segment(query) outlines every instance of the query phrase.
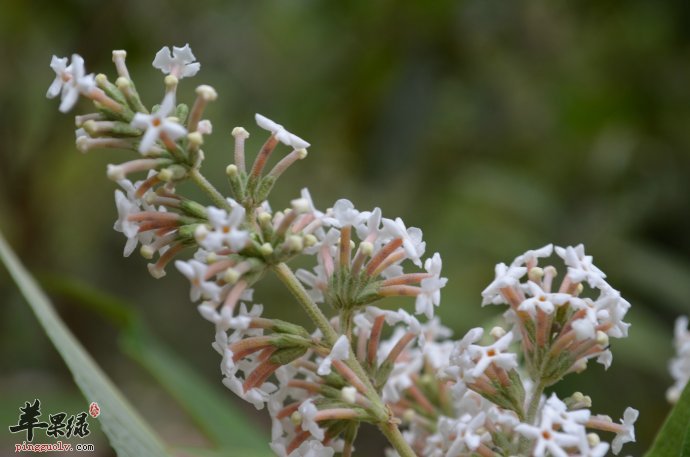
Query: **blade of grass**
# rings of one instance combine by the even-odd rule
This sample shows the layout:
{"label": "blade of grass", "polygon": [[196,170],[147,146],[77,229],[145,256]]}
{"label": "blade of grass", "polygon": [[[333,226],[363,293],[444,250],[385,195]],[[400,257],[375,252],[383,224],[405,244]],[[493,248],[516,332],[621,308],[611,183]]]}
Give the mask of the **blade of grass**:
{"label": "blade of grass", "polygon": [[690,453],[688,449],[690,443],[686,443],[690,426],[690,385],[687,385],[679,400],[669,414],[658,434],[651,448],[645,455],[645,457],[687,457]]}
{"label": "blade of grass", "polygon": [[49,300],[0,234],[0,258],[35,314],[39,322],[72,373],[76,383],[88,401],[96,401],[102,410],[98,417],[103,430],[119,457],[171,457],[163,442],[128,402],[70,331],[60,318]]}
{"label": "blade of grass", "polygon": [[268,455],[268,436],[256,430],[219,389],[197,374],[185,361],[178,357],[152,333],[134,306],[121,299],[70,278],[50,276],[41,278],[47,290],[65,297],[91,311],[95,312],[115,326],[120,330],[120,342],[123,352],[148,372],[175,400],[185,411],[204,434],[216,445],[221,448],[242,449],[242,455],[264,456]]}

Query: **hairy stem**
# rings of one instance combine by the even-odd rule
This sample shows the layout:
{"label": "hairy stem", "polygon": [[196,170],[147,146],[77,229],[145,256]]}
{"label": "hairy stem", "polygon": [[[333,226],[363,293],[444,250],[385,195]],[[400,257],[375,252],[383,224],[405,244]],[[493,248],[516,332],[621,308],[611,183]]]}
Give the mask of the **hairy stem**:
{"label": "hairy stem", "polygon": [[201,174],[197,168],[193,168],[189,170],[189,176],[193,182],[199,186],[211,199],[213,203],[226,210],[231,212],[232,207],[217,189]]}
{"label": "hairy stem", "polygon": [[337,334],[326,317],[313,301],[292,271],[285,263],[279,263],[272,268],[279,278],[293,295],[316,326],[320,329],[329,345],[333,345],[338,338]]}
{"label": "hairy stem", "polygon": [[416,457],[416,455],[409,445],[405,440],[396,424],[389,422],[379,423],[379,428],[390,443],[398,453],[400,457]]}

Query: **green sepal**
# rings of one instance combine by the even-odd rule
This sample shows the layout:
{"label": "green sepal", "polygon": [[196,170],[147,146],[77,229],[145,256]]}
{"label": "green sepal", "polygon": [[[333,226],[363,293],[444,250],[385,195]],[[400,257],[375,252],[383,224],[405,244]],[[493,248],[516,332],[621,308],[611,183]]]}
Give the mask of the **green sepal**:
{"label": "green sepal", "polygon": [[274,325],[271,330],[276,333],[297,335],[302,337],[306,339],[310,338],[310,334],[306,329],[301,326],[277,319],[273,319]]}
{"label": "green sepal", "polygon": [[183,200],[180,205],[180,209],[189,215],[201,219],[207,219],[208,217],[206,208],[200,204],[194,201],[190,200]]}
{"label": "green sepal", "polygon": [[124,95],[116,85],[112,83],[108,80],[106,75],[102,74],[95,78],[97,86],[104,91],[107,96],[122,105],[127,107],[127,102]]}
{"label": "green sepal", "polygon": [[306,353],[307,349],[306,347],[287,347],[276,350],[269,359],[273,363],[282,366],[288,364],[301,357]]}
{"label": "green sepal", "polygon": [[265,201],[272,189],[277,179],[272,176],[264,176],[259,182],[256,190],[254,194],[254,202],[260,202]]}
{"label": "green sepal", "polygon": [[175,115],[178,119],[180,124],[183,125],[186,123],[189,112],[189,106],[183,103],[179,103],[181,104],[178,104],[175,111]]}

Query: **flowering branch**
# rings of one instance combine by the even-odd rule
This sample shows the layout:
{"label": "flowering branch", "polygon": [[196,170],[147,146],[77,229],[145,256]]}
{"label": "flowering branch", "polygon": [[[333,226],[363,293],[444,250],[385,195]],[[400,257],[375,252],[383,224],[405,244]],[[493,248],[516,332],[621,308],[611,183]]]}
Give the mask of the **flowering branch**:
{"label": "flowering branch", "polygon": [[[605,279],[581,246],[548,246],[519,255],[510,265],[497,264],[495,280],[482,292],[482,305],[506,306],[503,323],[489,331],[474,327],[456,343],[435,314],[448,279],[441,276],[442,261],[438,252],[424,259],[426,248],[421,229],[406,226],[400,218],[384,218],[379,208],[359,212],[350,201],[341,199],[324,212],[317,209],[307,188],[283,210],[273,211],[268,200],[277,180],[300,160],[305,159],[310,144],[267,117],[255,114],[255,122],[269,133],[250,167],[245,146],[250,133],[242,127],[233,128],[234,162],[225,167],[233,198],[223,196],[202,174],[204,136],[212,134],[212,123],[203,117],[206,106],[218,96],[211,86],[198,85],[192,107],[176,101],[178,84],[201,69],[188,45],[159,50],[152,65],[164,73],[165,94],[160,104],[149,110],[141,99],[127,69],[125,51],[112,52],[118,77],[113,85],[105,75],[86,74],[82,57],[55,58],[50,62],[56,76],[46,95],[61,98],[59,110],[70,111],[81,95],[93,101],[95,112],[76,117],[77,148],[83,152],[101,148],[125,149],[138,158],[108,166],[107,175],[121,187],[114,192],[118,216],[113,228],[127,237],[123,254],[128,257],[140,245],[139,254],[148,259],[158,258],[147,266],[152,277],[161,278],[170,262],[190,282],[190,300],[197,303],[199,313],[215,327],[213,347],[221,358],[222,384],[258,409],[267,408],[272,419],[271,449],[280,457],[353,455],[358,427],[363,423],[375,424],[393,447],[392,455],[442,457],[530,455],[537,456],[603,456],[610,448],[617,454],[624,443],[633,441],[637,411],[628,407],[620,423],[590,412],[591,400],[579,392],[563,400],[544,391],[567,375],[584,370],[591,358],[607,367],[612,363],[611,339],[627,337],[629,324],[623,320],[630,305]],[[253,289],[271,269],[311,319],[312,329],[264,315],[264,306],[255,302]],[[403,309],[393,310],[372,306],[392,296],[414,299],[414,313],[425,318],[423,322]],[[190,179],[210,198],[211,206],[196,202],[177,191],[177,184]],[[292,270],[287,263],[299,256],[313,259],[313,268]],[[676,396],[687,367],[681,359],[673,364],[680,378],[668,396]],[[557,268],[547,260],[555,254],[566,266],[562,281],[556,284]],[[596,432],[615,433],[611,444],[602,441]],[[271,163],[284,147],[290,148],[271,168]],[[685,320],[676,331],[685,342]],[[146,174],[140,181],[129,180],[136,173]]]}

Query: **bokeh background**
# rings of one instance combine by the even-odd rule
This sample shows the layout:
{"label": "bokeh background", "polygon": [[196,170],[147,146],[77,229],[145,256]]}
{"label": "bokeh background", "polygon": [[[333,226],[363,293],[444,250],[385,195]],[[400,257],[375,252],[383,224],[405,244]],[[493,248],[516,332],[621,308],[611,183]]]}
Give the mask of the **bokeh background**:
{"label": "bokeh background", "polygon": [[[640,410],[637,445],[626,448],[626,454],[642,455],[668,410],[663,394],[671,382],[666,367],[672,352],[672,323],[677,315],[690,312],[690,3],[681,1],[650,2],[642,0],[561,2],[477,0],[393,1],[141,1],[93,2],[85,0],[47,2],[8,0],[0,2],[0,163],[0,228],[32,272],[46,285],[67,324],[154,427],[171,443],[193,446],[206,444],[173,399],[160,388],[150,373],[123,351],[116,322],[76,297],[83,284],[132,304],[156,337],[222,393],[248,424],[268,434],[268,418],[220,390],[219,360],[209,346],[214,333],[188,300],[188,285],[174,270],[158,282],[148,276],[143,258],[121,258],[124,239],[111,229],[115,216],[113,184],[105,178],[105,166],[130,157],[115,151],[95,151],[84,156],[74,149],[73,116],[58,113],[56,101],[43,97],[54,75],[48,66],[52,55],[82,54],[89,70],[114,75],[109,51],[126,48],[130,70],[147,105],[158,103],[162,94],[162,74],[149,65],[160,46],[190,44],[203,68],[197,77],[183,81],[179,99],[191,101],[195,85],[209,83],[221,94],[206,114],[214,123],[214,135],[207,141],[205,170],[213,181],[223,185],[223,171],[231,156],[231,129],[239,124],[258,134],[252,115],[259,111],[311,142],[310,157],[284,175],[275,196],[274,207],[281,207],[308,185],[317,204],[325,208],[344,196],[364,210],[379,205],[388,217],[401,216],[407,224],[423,228],[429,253],[442,252],[447,283],[439,314],[457,335],[492,318],[500,310],[480,308],[480,291],[493,277],[494,264],[548,243],[569,244],[584,242],[600,268],[632,304],[630,339],[613,342],[614,364],[607,372],[594,363],[585,374],[571,376],[557,389],[565,395],[579,389],[593,397],[594,410],[619,418],[629,404]],[[5,272],[0,268],[0,429],[17,422],[18,407],[28,400],[41,397],[45,411],[87,409],[67,370]],[[270,279],[256,294],[270,315],[295,318],[297,307]],[[378,455],[381,443],[366,431],[359,445],[363,455]],[[16,436],[0,431],[0,456],[9,455]],[[102,435],[95,433],[98,455],[112,455]],[[249,138],[249,151],[259,149],[262,134]],[[89,110],[85,102],[74,111]]]}

